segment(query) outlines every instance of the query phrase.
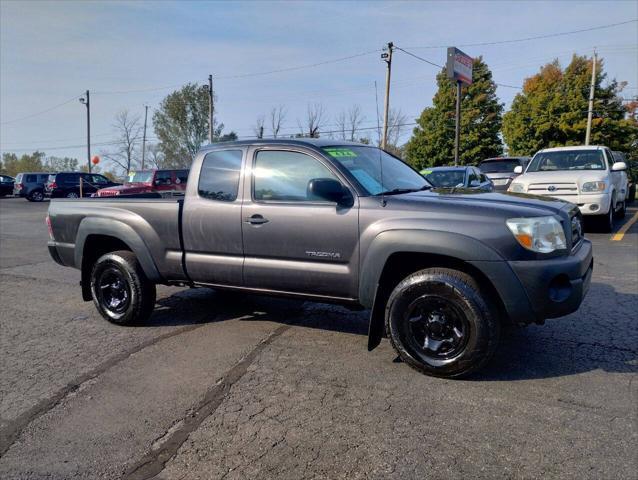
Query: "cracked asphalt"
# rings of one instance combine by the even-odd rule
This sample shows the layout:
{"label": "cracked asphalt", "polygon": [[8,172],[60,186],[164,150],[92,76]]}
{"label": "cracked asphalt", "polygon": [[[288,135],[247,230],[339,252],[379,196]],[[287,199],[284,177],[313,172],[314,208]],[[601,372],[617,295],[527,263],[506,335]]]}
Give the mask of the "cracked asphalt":
{"label": "cracked asphalt", "polygon": [[453,381],[425,377],[397,361],[387,339],[374,352],[366,352],[367,314],[329,305],[217,292],[159,287],[156,311],[147,325],[124,328],[107,323],[80,296],[78,271],[54,265],[46,249],[45,203],[37,204],[6,197],[0,200],[0,479],[63,479],[416,478],[638,478],[638,224],[631,227],[622,241],[611,241],[611,234],[586,233],[594,243],[595,267],[591,289],[579,312],[538,326],[508,330],[495,358],[483,371],[467,380]]}

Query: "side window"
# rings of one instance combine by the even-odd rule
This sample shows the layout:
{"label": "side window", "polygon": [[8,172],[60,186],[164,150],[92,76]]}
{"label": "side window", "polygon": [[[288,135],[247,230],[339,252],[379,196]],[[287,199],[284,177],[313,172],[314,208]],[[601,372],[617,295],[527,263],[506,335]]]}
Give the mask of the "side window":
{"label": "side window", "polygon": [[92,177],[90,181],[95,184],[107,184],[108,182],[108,180],[105,176],[95,174],[90,177]]}
{"label": "side window", "polygon": [[298,202],[309,201],[307,189],[309,181],[316,178],[328,178],[337,179],[330,170],[321,163],[308,155],[302,153],[283,151],[269,151],[265,150],[257,153],[254,165],[254,199],[260,201],[286,201]]}
{"label": "side window", "polygon": [[42,175],[38,175],[38,183],[45,183],[48,179],[48,174],[44,174]]}
{"label": "side window", "polygon": [[473,181],[474,182],[479,182],[479,177],[476,172],[473,168],[470,168],[469,171],[469,180],[468,185],[471,185]]}
{"label": "side window", "polygon": [[189,170],[179,170],[175,172],[176,179],[176,183],[183,184],[187,182]]}
{"label": "side window", "polygon": [[37,181],[37,176],[35,175],[26,175],[26,183],[36,183]]}
{"label": "side window", "polygon": [[227,201],[231,202],[236,200],[238,192],[239,181],[242,157],[243,153],[242,150],[221,150],[208,153],[204,158],[200,175],[198,187],[198,194],[202,197],[214,200]]}
{"label": "side window", "polygon": [[172,172],[170,171],[158,171],[155,176],[155,184],[158,185],[168,185],[172,184]]}
{"label": "side window", "polygon": [[80,175],[76,173],[77,174],[71,174],[65,175],[64,174],[62,183],[67,184],[78,184],[79,182]]}

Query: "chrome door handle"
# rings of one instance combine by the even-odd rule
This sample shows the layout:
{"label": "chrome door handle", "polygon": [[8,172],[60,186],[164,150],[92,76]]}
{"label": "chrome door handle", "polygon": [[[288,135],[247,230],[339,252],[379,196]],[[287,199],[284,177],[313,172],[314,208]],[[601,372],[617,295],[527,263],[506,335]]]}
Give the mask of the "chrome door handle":
{"label": "chrome door handle", "polygon": [[246,219],[246,223],[248,223],[254,225],[260,225],[269,222],[269,220],[258,214],[256,214],[249,217]]}

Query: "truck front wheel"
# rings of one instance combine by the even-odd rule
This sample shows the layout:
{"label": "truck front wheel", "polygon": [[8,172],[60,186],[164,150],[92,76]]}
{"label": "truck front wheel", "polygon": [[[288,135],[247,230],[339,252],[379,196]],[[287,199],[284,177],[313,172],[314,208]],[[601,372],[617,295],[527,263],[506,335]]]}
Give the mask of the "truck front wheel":
{"label": "truck front wheel", "polygon": [[497,348],[500,331],[500,325],[495,311],[472,277],[460,271],[443,268],[428,268],[412,274],[399,283],[390,295],[386,309],[386,326],[393,346],[403,360],[417,370],[428,375],[452,378],[462,377],[482,367],[489,359]]}
{"label": "truck front wheel", "polygon": [[107,320],[118,325],[129,325],[145,321],[151,314],[154,308],[156,294],[155,285],[147,279],[135,255],[129,251],[116,251],[105,254],[98,259],[92,270],[90,283],[92,298],[99,312]]}

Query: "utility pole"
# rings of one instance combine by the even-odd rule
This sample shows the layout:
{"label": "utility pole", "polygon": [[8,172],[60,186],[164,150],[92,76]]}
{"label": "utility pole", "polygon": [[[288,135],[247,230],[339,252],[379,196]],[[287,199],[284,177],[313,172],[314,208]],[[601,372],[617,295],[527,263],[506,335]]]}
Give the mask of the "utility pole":
{"label": "utility pole", "polygon": [[142,160],[141,167],[142,171],[144,169],[145,161],[145,151],[146,139],[147,121],[148,105],[145,105],[145,115],[144,124],[143,137],[143,141]]}
{"label": "utility pole", "polygon": [[460,137],[461,110],[461,90],[462,84],[460,80],[457,81],[456,98],[456,110],[455,115],[456,119],[455,130],[454,158],[454,165],[457,166],[459,161]]}
{"label": "utility pole", "polygon": [[208,76],[209,84],[208,88],[209,96],[209,143],[213,143],[213,115],[214,111],[213,96],[213,85],[212,74]]}
{"label": "utility pole", "polygon": [[387,45],[387,52],[382,53],[381,58],[387,63],[386,77],[385,100],[384,108],[384,112],[383,133],[381,140],[381,149],[386,149],[387,143],[388,128],[389,106],[390,85],[391,77],[391,68],[393,48],[393,43],[389,42]]}
{"label": "utility pole", "polygon": [[87,158],[88,172],[91,173],[91,161],[90,138],[90,94],[87,88],[86,94],[86,98],[80,98],[79,101],[86,106],[87,112]]}
{"label": "utility pole", "polygon": [[593,114],[593,105],[595,92],[596,76],[597,53],[595,49],[594,52],[592,66],[592,73],[590,91],[589,97],[588,116],[587,121],[586,134],[585,145],[589,145],[591,137],[591,130]]}
{"label": "utility pole", "polygon": [[263,125],[261,126],[260,126],[259,130],[259,134],[258,138],[261,139],[263,139],[264,129]]}

